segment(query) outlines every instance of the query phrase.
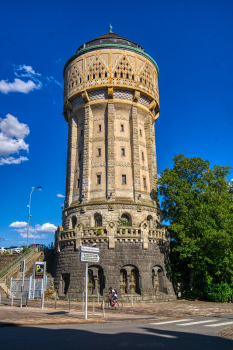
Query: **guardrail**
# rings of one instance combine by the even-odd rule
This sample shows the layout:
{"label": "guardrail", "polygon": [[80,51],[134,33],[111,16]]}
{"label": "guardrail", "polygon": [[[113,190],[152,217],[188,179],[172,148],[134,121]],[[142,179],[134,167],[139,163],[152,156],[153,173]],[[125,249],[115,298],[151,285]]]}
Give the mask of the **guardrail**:
{"label": "guardrail", "polygon": [[13,266],[17,264],[22,260],[29,254],[33,251],[30,248],[29,252],[26,252],[21,254],[13,261],[9,264],[3,269],[0,272],[0,279],[4,277],[3,276],[7,274],[7,273]]}

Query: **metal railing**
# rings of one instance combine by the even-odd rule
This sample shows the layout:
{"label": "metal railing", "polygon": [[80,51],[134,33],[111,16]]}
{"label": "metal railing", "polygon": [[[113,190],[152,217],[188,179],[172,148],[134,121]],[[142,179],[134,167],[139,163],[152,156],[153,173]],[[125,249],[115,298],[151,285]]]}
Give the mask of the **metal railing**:
{"label": "metal railing", "polygon": [[3,276],[7,274],[10,269],[16,265],[22,260],[29,254],[31,254],[32,250],[28,251],[30,252],[26,252],[21,254],[14,260],[4,268],[0,271],[0,279],[4,277]]}

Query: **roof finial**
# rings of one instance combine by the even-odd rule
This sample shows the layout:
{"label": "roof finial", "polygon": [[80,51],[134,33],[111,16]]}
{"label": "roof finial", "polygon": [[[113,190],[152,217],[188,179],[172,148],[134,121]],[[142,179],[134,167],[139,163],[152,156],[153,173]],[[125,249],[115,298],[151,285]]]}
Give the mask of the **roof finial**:
{"label": "roof finial", "polygon": [[112,33],[113,26],[112,28],[111,24],[111,22],[109,27],[110,33]]}

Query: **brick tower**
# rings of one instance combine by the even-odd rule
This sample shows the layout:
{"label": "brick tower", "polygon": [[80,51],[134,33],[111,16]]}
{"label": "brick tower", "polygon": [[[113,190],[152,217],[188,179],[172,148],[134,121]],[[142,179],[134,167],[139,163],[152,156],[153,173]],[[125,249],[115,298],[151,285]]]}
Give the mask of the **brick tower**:
{"label": "brick tower", "polygon": [[102,294],[111,285],[117,289],[121,299],[126,300],[133,292],[137,301],[148,300],[166,300],[174,298],[172,286],[167,276],[165,263],[169,246],[168,236],[165,228],[161,226],[161,216],[157,196],[157,171],[154,124],[159,115],[158,67],[154,60],[139,45],[112,32],[110,25],[110,32],[80,46],[76,52],[66,63],[64,69],[64,101],[63,114],[69,126],[67,160],[66,195],[63,216],[63,225],[58,227],[55,235],[57,264],[56,269],[55,286],[61,297],[68,292],[75,299],[79,299],[84,289],[84,264],[78,261],[78,245],[95,245],[100,248],[101,261],[97,264],[89,265],[88,295]]}

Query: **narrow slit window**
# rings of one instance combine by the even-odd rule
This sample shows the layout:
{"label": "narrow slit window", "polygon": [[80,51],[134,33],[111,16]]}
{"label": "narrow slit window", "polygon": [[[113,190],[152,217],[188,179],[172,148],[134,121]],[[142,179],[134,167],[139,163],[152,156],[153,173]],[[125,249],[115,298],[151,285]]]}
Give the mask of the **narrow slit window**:
{"label": "narrow slit window", "polygon": [[80,77],[80,83],[82,83],[82,79]]}
{"label": "narrow slit window", "polygon": [[77,189],[81,188],[80,187],[80,179],[77,179]]}
{"label": "narrow slit window", "polygon": [[72,88],[74,84],[72,81]]}
{"label": "narrow slit window", "polygon": [[101,175],[97,175],[97,183],[98,185],[101,184]]}
{"label": "narrow slit window", "polygon": [[123,72],[121,72],[120,75],[121,78],[123,78]]}
{"label": "narrow slit window", "polygon": [[143,177],[143,184],[145,190],[147,188],[146,181],[146,177]]}
{"label": "narrow slit window", "polygon": [[99,73],[99,78],[101,78],[101,73]]}
{"label": "narrow slit window", "polygon": [[87,76],[88,80],[88,82],[90,78],[88,74],[88,78]]}
{"label": "narrow slit window", "polygon": [[144,152],[142,150],[142,160],[144,161],[145,160],[144,157]]}
{"label": "narrow slit window", "polygon": [[114,75],[114,77],[117,77],[117,72],[115,72]]}
{"label": "narrow slit window", "polygon": [[105,72],[105,78],[107,78],[107,72]]}
{"label": "narrow slit window", "polygon": [[101,132],[101,125],[99,125],[99,132]]}
{"label": "narrow slit window", "polygon": [[134,75],[132,75],[132,80],[134,80]]}
{"label": "narrow slit window", "polygon": [[122,123],[121,126],[120,131],[123,132],[124,130],[124,125]]}
{"label": "narrow slit window", "polygon": [[95,79],[95,74],[93,74],[93,79]]}
{"label": "narrow slit window", "polygon": [[142,78],[140,78],[140,83],[142,83]]}
{"label": "narrow slit window", "polygon": [[125,156],[125,148],[121,148],[121,156]]}
{"label": "narrow slit window", "polygon": [[140,136],[142,136],[142,130],[140,128]]}
{"label": "narrow slit window", "polygon": [[126,184],[126,175],[122,175],[122,184]]}
{"label": "narrow slit window", "polygon": [[129,79],[129,74],[127,72],[126,77],[126,79]]}
{"label": "narrow slit window", "polygon": [[101,148],[98,148],[98,156],[101,156]]}

